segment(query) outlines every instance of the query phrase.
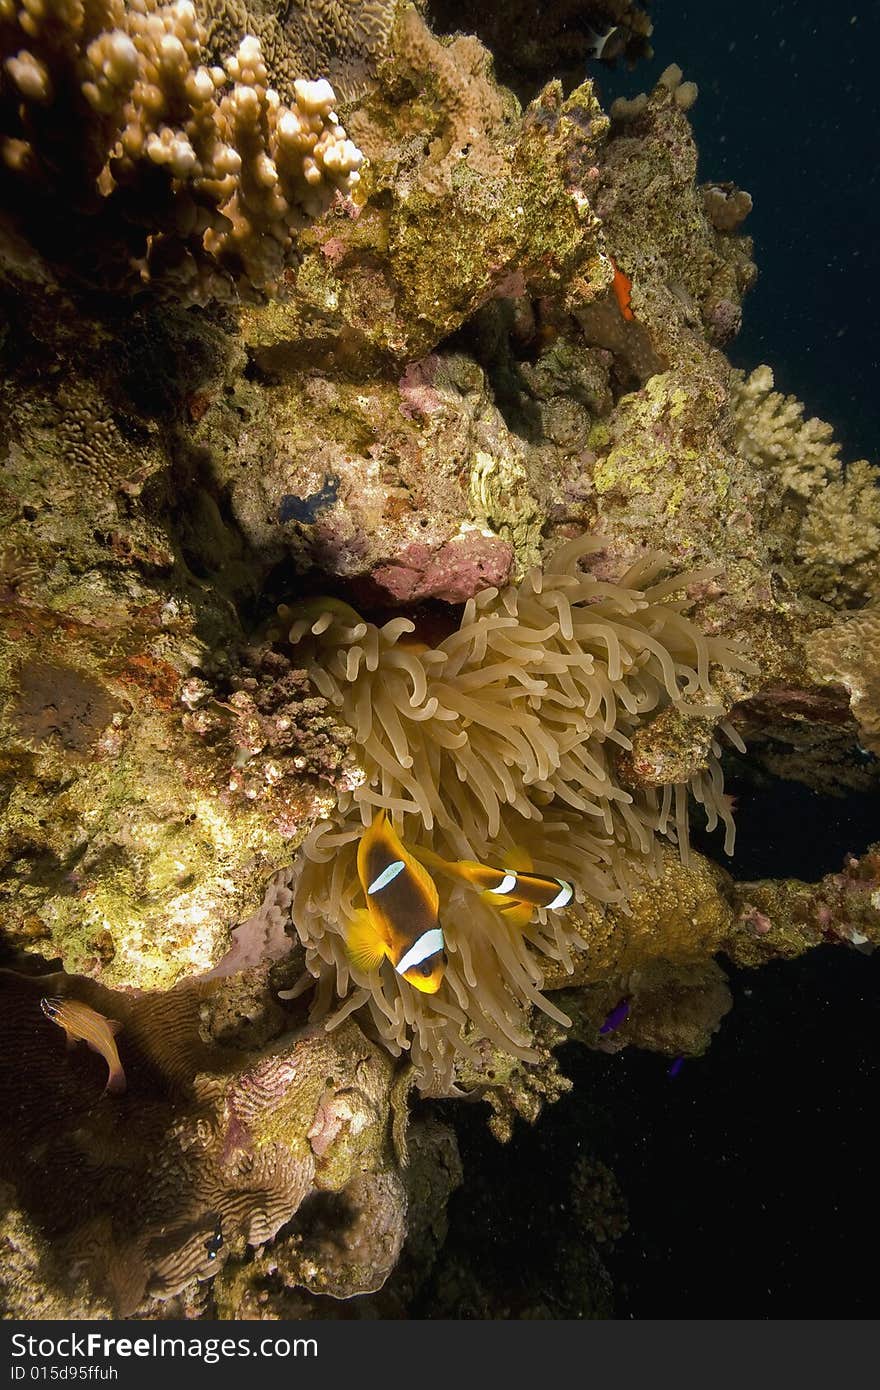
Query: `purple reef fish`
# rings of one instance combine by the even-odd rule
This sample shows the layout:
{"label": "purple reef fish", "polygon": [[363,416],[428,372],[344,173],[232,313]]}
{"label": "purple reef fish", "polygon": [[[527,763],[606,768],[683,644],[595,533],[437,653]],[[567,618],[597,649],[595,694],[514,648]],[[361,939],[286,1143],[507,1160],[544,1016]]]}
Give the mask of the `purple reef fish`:
{"label": "purple reef fish", "polygon": [[617,1029],[627,1018],[630,1008],[630,1002],[628,998],[623,998],[613,1007],[598,1030],[600,1035],[605,1035]]}
{"label": "purple reef fish", "polygon": [[667,1076],[671,1079],[673,1079],[680,1073],[684,1060],[684,1055],[679,1055],[674,1059],[667,1072]]}

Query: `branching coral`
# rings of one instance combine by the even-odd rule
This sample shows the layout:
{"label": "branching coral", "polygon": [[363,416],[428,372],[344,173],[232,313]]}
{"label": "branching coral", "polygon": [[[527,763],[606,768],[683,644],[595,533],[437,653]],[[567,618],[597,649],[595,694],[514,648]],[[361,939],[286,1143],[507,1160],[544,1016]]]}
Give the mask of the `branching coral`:
{"label": "branching coral", "polygon": [[760,365],[747,378],[741,371],[732,373],[732,401],[737,448],[769,481],[764,509],[783,545],[783,558],[800,566],[805,590],[823,600],[845,608],[873,600],[879,595],[877,558],[880,554],[880,473],[865,459],[844,466],[830,425],[815,418],[804,419],[804,406],[793,396],[775,392],[772,369]]}
{"label": "branching coral", "polygon": [[819,598],[845,608],[880,599],[880,474],[875,466],[864,459],[851,464],[817,493],[805,516],[797,542],[797,557],[803,566],[805,587]]}
{"label": "branching coral", "polygon": [[[88,216],[91,265],[78,264],[79,275],[95,283],[95,243],[102,244],[97,281],[124,280],[137,271],[143,280],[168,277],[192,299],[201,300],[226,290],[230,281],[251,292],[272,288],[283,270],[297,232],[328,205],[336,190],[351,191],[363,158],[335,118],[333,90],[326,80],[295,82],[291,107],[284,106],[269,81],[258,38],[246,35],[221,66],[207,66],[204,29],[190,0],[161,5],[158,0],[103,0],[86,8],[71,0],[31,1],[21,9],[5,0],[0,10],[0,51],[4,73],[0,90],[0,152],[6,196],[50,261],[77,262],[75,221]],[[59,209],[70,210],[74,223],[60,217]]]}
{"label": "branching coral", "polygon": [[281,610],[314,684],[350,726],[363,766],[363,783],[340,797],[338,817],[318,824],[304,842],[296,875],[293,915],[311,973],[320,977],[314,1012],[326,1015],[337,995],[344,1000],[330,1024],[363,1007],[393,1051],[409,1047],[425,1088],[447,1089],[456,1052],[474,1057],[473,1043],[484,1037],[514,1055],[532,1061],[527,1009],[534,1004],[564,1024],[567,1020],[541,993],[540,955],[572,967],[572,953],[584,947],[576,912],[541,914],[523,930],[513,928],[468,887],[437,879],[449,960],[442,990],[429,998],[417,993],[388,966],[369,974],[348,960],[344,938],[357,906],[356,848],[377,809],[386,808],[411,844],[424,846],[449,859],[503,860],[525,850],[538,872],[571,879],[585,901],[622,902],[643,873],[657,868],[658,835],[673,835],[686,855],[688,789],[704,805],[711,825],[724,819],[732,843],[732,825],[722,790],[717,741],[682,782],[630,792],[621,785],[616,764],[644,716],[665,705],[687,710],[690,700],[711,693],[710,664],[741,668],[750,664],[721,640],[704,636],[685,614],[686,602],[671,598],[698,575],[658,578],[664,561],[652,555],[634,565],[619,584],[603,583],[578,566],[601,542],[582,536],[565,544],[517,587],[485,590],[467,604],[459,627],[433,649],[413,637],[414,623],[400,617],[378,628],[332,600],[303,613]]}
{"label": "branching coral", "polygon": [[774,374],[769,366],[761,365],[748,374],[734,369],[731,378],[731,392],[737,448],[750,460],[774,477],[783,494],[788,493],[807,499],[840,471],[840,445],[834,441],[832,426],[816,418],[804,419],[804,405],[791,395],[784,395],[774,389]]}

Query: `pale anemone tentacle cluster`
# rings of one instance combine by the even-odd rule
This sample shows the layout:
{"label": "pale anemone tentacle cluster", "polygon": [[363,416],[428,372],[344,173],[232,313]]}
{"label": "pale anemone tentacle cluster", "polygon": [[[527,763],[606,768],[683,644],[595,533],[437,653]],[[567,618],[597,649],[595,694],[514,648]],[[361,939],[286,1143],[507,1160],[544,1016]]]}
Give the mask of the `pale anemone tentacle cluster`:
{"label": "pale anemone tentacle cluster", "polygon": [[[580,568],[580,559],[602,544],[584,536],[566,543],[515,587],[485,590],[467,603],[458,629],[433,648],[413,639],[414,623],[400,616],[378,628],[337,602],[279,611],[312,681],[351,727],[363,767],[363,781],[340,795],[338,814],[315,827],[303,844],[293,876],[292,918],[305,948],[308,972],[319,980],[312,1011],[332,1026],[359,1009],[394,1052],[409,1048],[424,1089],[442,1092],[452,1084],[454,1060],[483,1037],[524,1060],[533,1059],[528,1019],[531,1006],[568,1021],[541,992],[540,955],[572,967],[573,953],[585,947],[576,904],[564,912],[537,912],[529,927],[514,929],[471,886],[437,875],[448,960],[443,986],[435,996],[417,992],[386,963],[372,975],[350,963],[344,937],[358,905],[356,854],[359,838],[379,808],[385,808],[409,845],[428,847],[448,860],[477,859],[500,866],[518,850],[527,852],[537,872],[573,881],[579,902],[624,903],[641,875],[657,866],[658,833],[675,837],[686,854],[688,790],[705,806],[710,826],[723,819],[732,845],[732,824],[721,780],[718,742],[688,784],[630,792],[617,779],[615,760],[644,716],[671,704],[685,710],[696,695],[701,718],[711,711],[710,666],[751,669],[748,660],[720,639],[704,635],[686,616],[687,601],[676,598],[698,574],[659,579],[664,557],[653,555],[635,564],[618,584],[602,582]],[[717,705],[720,727],[739,742]]]}
{"label": "pale anemone tentacle cluster", "polygon": [[138,227],[146,233],[146,254],[140,258],[143,279],[173,270],[194,300],[218,293],[223,275],[246,290],[268,291],[274,287],[288,261],[297,231],[326,208],[337,190],[347,194],[356,187],[363,157],[336,118],[334,91],[327,80],[295,80],[291,104],[286,106],[271,85],[258,37],[246,34],[222,64],[209,63],[204,27],[191,0],[95,0],[87,6],[73,0],[0,0],[0,159],[8,174],[45,198],[54,196]]}

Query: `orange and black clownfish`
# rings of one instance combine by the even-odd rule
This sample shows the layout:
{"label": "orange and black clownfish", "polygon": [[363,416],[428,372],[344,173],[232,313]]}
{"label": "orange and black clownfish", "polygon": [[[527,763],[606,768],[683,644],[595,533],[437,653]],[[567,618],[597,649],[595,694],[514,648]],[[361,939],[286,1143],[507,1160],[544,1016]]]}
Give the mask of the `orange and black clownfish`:
{"label": "orange and black clownfish", "polygon": [[[566,907],[573,897],[573,887],[564,880],[534,874],[528,871],[531,866],[526,856],[518,852],[512,857],[526,860],[521,868],[511,867],[499,869],[474,861],[464,860],[449,863],[430,851],[419,848],[417,852],[427,865],[464,880],[479,888],[486,899],[495,898],[508,920],[520,924],[529,920],[533,908],[540,907],[550,911]],[[525,913],[511,910],[514,905],[530,909]]]}
{"label": "orange and black clownfish", "polygon": [[397,973],[422,992],[435,994],[442,982],[446,961],[444,937],[439,921],[439,894],[430,873],[405,847],[384,812],[380,810],[360,840],[357,857],[358,877],[366,899],[366,909],[359,910],[349,928],[346,940],[348,953],[353,963],[368,972],[376,970],[384,958],[389,958]]}

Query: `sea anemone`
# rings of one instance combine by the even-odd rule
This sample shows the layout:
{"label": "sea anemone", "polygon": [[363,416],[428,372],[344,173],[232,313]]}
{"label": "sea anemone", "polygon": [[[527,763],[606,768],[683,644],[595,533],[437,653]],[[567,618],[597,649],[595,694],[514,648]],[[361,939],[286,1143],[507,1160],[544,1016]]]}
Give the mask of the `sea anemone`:
{"label": "sea anemone", "polygon": [[[541,992],[543,956],[573,968],[574,953],[587,949],[580,903],[621,904],[645,874],[656,872],[659,836],[672,837],[687,854],[689,791],[704,805],[710,829],[722,819],[732,849],[733,827],[722,784],[717,741],[687,782],[632,791],[623,786],[617,763],[645,718],[669,707],[719,719],[719,727],[738,743],[710,682],[711,667],[751,670],[750,662],[722,639],[703,634],[688,617],[685,590],[705,572],[668,575],[665,557],[653,554],[636,562],[618,583],[605,582],[582,570],[580,562],[603,543],[585,535],[564,543],[518,585],[484,590],[466,604],[459,626],[434,647],[417,639],[413,621],[398,616],[377,627],[334,599],[278,611],[312,683],[351,728],[363,775],[361,783],[341,793],[336,815],[318,824],[304,841],[294,870],[292,918],[305,948],[308,973],[318,981],[311,1010],[331,1028],[356,1010],[395,1054],[408,1048],[423,1090],[441,1094],[453,1085],[455,1059],[485,1038],[525,1061],[534,1059],[528,1018],[534,1005],[564,1025],[569,1021]],[[449,959],[438,993],[419,993],[387,963],[367,974],[350,960],[344,943],[361,900],[355,861],[358,841],[380,807],[387,810],[399,834],[416,852],[422,846],[449,860],[532,863],[535,871],[573,882],[577,901],[561,912],[535,911],[529,924],[514,926],[472,886],[439,874],[440,912]]]}

